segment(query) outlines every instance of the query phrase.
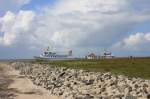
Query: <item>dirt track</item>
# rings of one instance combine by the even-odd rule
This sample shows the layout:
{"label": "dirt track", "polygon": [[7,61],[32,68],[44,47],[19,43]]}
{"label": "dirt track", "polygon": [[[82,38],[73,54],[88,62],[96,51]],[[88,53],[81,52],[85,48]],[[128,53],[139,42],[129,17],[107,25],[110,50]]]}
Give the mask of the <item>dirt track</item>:
{"label": "dirt track", "polygon": [[46,89],[45,91],[45,89],[38,86],[33,85],[33,84],[30,80],[23,76],[19,75],[18,71],[16,71],[10,67],[7,63],[0,63],[0,99],[61,99],[55,96],[50,95]]}

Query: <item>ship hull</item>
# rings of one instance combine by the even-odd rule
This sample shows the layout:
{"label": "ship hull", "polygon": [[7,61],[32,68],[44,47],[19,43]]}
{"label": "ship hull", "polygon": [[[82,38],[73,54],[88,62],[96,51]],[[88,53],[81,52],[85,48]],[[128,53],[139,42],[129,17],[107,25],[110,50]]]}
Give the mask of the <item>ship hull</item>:
{"label": "ship hull", "polygon": [[53,58],[51,57],[44,57],[34,56],[34,59],[39,60],[74,60],[74,58],[66,57],[57,57]]}

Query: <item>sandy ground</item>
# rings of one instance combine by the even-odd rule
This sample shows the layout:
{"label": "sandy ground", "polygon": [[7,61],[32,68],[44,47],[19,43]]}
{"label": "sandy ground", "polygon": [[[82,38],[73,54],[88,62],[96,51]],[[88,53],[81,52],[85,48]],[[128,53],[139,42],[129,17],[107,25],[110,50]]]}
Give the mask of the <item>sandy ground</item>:
{"label": "sandy ground", "polygon": [[50,95],[48,91],[45,89],[41,87],[34,85],[30,80],[25,77],[21,75],[19,75],[19,72],[11,68],[8,64],[4,63],[0,63],[0,69],[4,69],[2,70],[0,70],[0,99],[60,99],[59,97]]}

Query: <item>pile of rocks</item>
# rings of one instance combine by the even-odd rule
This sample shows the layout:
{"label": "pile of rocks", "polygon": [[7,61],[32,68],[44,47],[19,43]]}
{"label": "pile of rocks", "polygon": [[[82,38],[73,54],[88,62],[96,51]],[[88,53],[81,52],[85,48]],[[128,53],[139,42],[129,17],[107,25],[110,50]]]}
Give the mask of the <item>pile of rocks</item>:
{"label": "pile of rocks", "polygon": [[51,94],[57,95],[62,97],[62,99],[150,99],[150,81],[138,78],[131,78],[121,75],[116,76],[110,73],[91,72],[84,70],[70,69],[65,67],[61,67],[46,65],[34,64],[28,63],[24,63],[17,62],[12,64],[12,66],[16,69],[20,71],[20,74],[25,75],[30,79],[34,82],[33,83],[39,86],[42,86],[50,91]]}

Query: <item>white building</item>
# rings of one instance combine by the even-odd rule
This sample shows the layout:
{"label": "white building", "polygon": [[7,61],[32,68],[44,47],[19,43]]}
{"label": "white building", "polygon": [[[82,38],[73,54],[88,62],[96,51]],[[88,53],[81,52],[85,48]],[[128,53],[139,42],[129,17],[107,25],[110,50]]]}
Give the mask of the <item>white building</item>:
{"label": "white building", "polygon": [[102,55],[97,55],[93,53],[90,54],[84,57],[87,59],[109,59],[114,58],[114,57],[111,52],[105,51],[104,51]]}
{"label": "white building", "polygon": [[97,56],[93,53],[92,53],[88,55],[84,58],[89,59],[97,59]]}

